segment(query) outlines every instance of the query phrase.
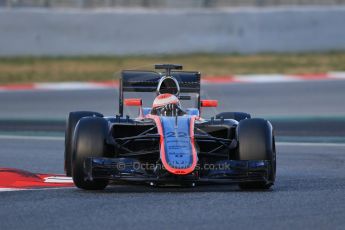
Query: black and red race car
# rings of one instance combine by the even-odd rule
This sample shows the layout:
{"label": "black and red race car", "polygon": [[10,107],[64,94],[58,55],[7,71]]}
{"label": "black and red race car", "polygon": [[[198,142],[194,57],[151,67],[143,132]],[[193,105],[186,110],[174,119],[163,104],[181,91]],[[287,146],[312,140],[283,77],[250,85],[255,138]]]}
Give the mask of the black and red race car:
{"label": "black and red race car", "polygon": [[[74,182],[77,187],[88,190],[104,189],[110,181],[140,182],[152,185],[169,185],[194,186],[198,184],[225,183],[236,183],[243,189],[268,189],[275,183],[276,167],[276,156],[275,139],[272,126],[269,121],[258,118],[251,118],[250,114],[239,112],[223,112],[209,119],[201,116],[200,111],[201,107],[216,107],[218,102],[214,100],[200,100],[200,73],[183,71],[181,65],[167,64],[159,64],[154,67],[162,72],[130,70],[122,71],[119,87],[119,115],[111,117],[106,117],[99,113],[85,111],[71,112],[68,118],[65,139],[65,169],[67,176],[72,176]],[[143,107],[143,100],[139,98],[124,98],[127,92],[135,92],[157,94],[151,107]],[[133,106],[138,107],[138,117],[123,116],[124,106]],[[180,101],[194,101],[194,106],[190,108],[183,108]]]}

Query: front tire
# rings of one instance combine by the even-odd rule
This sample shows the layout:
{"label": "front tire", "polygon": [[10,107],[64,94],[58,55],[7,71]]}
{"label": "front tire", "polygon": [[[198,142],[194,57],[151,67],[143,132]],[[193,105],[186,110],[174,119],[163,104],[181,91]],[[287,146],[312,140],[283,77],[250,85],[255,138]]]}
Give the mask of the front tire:
{"label": "front tire", "polygon": [[73,150],[72,169],[72,177],[75,185],[79,188],[87,190],[101,190],[105,188],[108,184],[108,180],[104,180],[96,179],[91,181],[85,180],[84,166],[84,162],[87,158],[92,157],[105,157],[110,154],[105,142],[105,140],[108,134],[108,124],[106,120],[102,118],[96,117],[85,117],[80,120],[77,125],[74,136]]}
{"label": "front tire", "polygon": [[273,132],[273,128],[269,121],[262,119],[257,118],[253,119],[248,119],[240,121],[237,130],[238,147],[237,154],[237,160],[268,160],[270,163],[270,167],[269,174],[267,180],[263,181],[255,182],[248,182],[240,183],[239,185],[241,189],[268,189],[274,184],[276,172],[276,155],[275,140]]}
{"label": "front tire", "polygon": [[95,112],[87,111],[77,111],[75,112],[70,112],[66,123],[65,137],[65,141],[64,162],[64,167],[66,175],[67,176],[72,176],[72,149],[73,137],[75,129],[76,126],[80,119],[84,117],[103,117],[103,115],[99,113]]}

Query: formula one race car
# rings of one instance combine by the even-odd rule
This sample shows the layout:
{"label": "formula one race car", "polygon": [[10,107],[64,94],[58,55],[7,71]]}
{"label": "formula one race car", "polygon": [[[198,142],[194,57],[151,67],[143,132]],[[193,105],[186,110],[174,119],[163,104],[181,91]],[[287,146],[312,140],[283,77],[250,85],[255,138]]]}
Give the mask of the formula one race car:
{"label": "formula one race car", "polygon": [[[119,92],[119,115],[112,117],[104,117],[101,113],[87,111],[71,112],[68,117],[65,141],[65,169],[67,176],[72,176],[76,186],[83,189],[92,190],[104,189],[110,181],[141,182],[156,186],[167,185],[190,186],[207,183],[236,183],[243,189],[268,189],[274,184],[276,171],[276,155],[275,140],[271,123],[265,119],[253,118],[247,113],[233,112],[223,112],[209,119],[203,118],[200,114],[201,107],[216,107],[218,102],[214,100],[200,100],[200,73],[182,71],[182,65],[165,64],[155,65],[155,69],[159,69],[163,72],[128,70],[123,71],[120,81]],[[151,107],[143,107],[143,100],[139,98],[123,98],[127,92],[150,92],[156,96]],[[138,106],[138,116],[133,118],[123,115],[124,106]],[[195,104],[194,108],[182,108],[180,100],[192,100]]]}

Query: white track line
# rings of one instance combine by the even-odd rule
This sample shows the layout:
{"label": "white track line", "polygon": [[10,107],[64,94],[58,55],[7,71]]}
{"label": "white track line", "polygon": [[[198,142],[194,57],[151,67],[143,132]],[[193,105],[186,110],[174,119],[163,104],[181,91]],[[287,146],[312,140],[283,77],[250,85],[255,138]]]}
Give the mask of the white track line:
{"label": "white track line", "polygon": [[66,183],[70,184],[68,183],[73,183],[73,181],[72,177],[60,176],[48,176],[50,177],[45,177],[44,180],[45,183]]}
{"label": "white track line", "polygon": [[33,136],[15,135],[0,135],[0,139],[4,139],[21,140],[44,140],[59,141],[63,141],[64,139],[64,137],[41,136]]}
{"label": "white track line", "polygon": [[10,188],[0,188],[0,192],[4,192],[15,191],[20,191],[24,189]]}
{"label": "white track line", "polygon": [[305,142],[276,142],[277,145],[286,146],[321,146],[338,147],[345,147],[345,143],[321,143]]}

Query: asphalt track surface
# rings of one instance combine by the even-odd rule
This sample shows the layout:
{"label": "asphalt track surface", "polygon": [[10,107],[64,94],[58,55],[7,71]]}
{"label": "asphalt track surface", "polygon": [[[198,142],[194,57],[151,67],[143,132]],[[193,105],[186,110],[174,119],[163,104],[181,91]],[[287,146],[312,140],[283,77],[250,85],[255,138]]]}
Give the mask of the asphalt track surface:
{"label": "asphalt track surface", "polygon": [[[154,188],[146,186],[111,185],[103,192],[87,192],[74,188],[5,192],[0,192],[0,229],[178,229],[336,229],[345,229],[345,144],[311,143],[281,143],[277,145],[278,157],[277,180],[272,190],[244,192],[239,190],[236,185],[218,186],[201,186],[193,188]],[[315,82],[289,83],[214,85],[205,86],[204,95],[213,99],[220,99],[220,110],[246,111],[258,116],[345,116],[345,82],[339,81]],[[0,118],[33,118],[62,119],[70,110],[96,110],[108,115],[116,113],[116,90],[84,90],[83,91],[19,92],[1,93],[0,100],[1,111]],[[17,138],[0,136],[0,167],[12,167],[40,173],[63,173],[63,138]],[[216,111],[204,111],[209,114]]]}
{"label": "asphalt track surface", "polygon": [[[144,229],[293,229],[344,229],[345,223],[345,144],[307,144],[283,143],[278,145],[278,162],[277,181],[272,190],[264,192],[260,191],[242,192],[235,185],[219,186],[201,186],[193,188],[152,188],[146,185],[142,186],[113,185],[101,192],[91,192],[79,190],[75,188],[6,192],[0,193],[0,229]],[[38,172],[49,172],[62,173],[63,140],[28,140],[0,138],[0,153],[1,157],[0,164]]]}

